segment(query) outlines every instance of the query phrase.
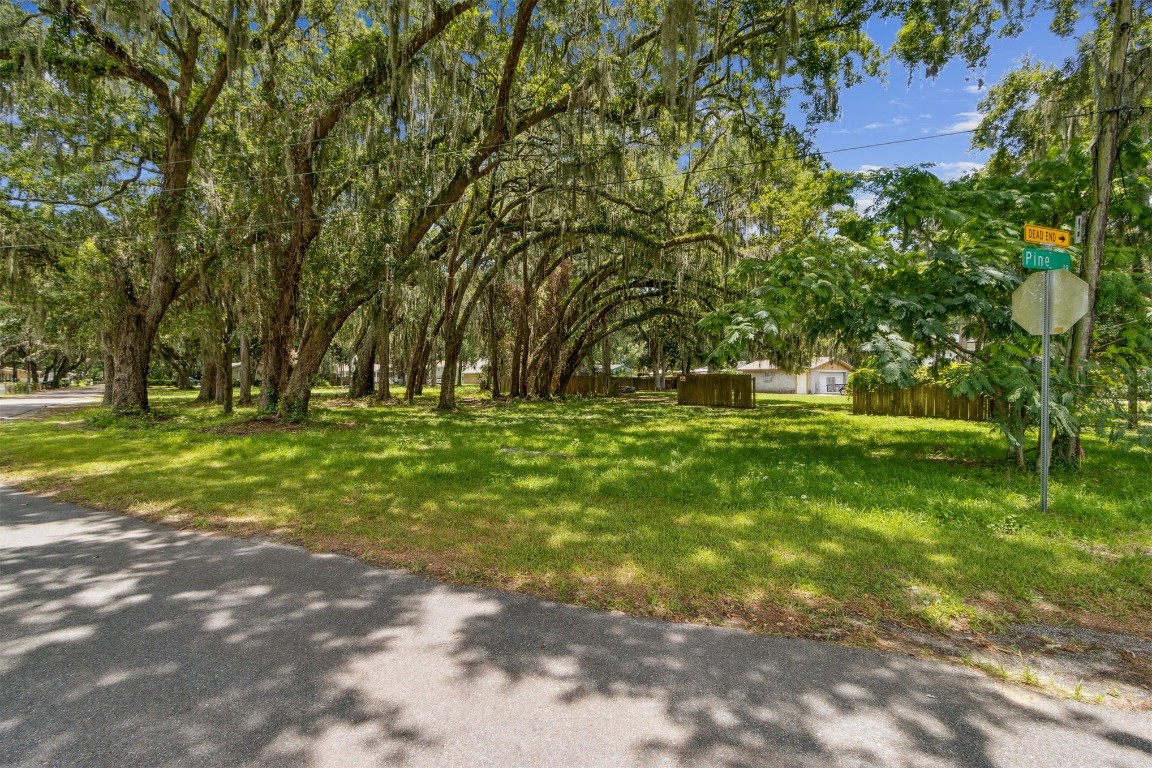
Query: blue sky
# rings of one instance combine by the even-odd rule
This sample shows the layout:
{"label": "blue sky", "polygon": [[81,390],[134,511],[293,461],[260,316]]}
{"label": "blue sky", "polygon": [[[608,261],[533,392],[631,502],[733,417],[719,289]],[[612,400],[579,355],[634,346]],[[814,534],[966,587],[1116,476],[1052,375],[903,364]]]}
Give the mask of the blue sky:
{"label": "blue sky", "polygon": [[[936,163],[935,172],[943,178],[955,178],[983,163],[989,153],[970,150],[971,135],[944,136],[940,134],[974,128],[979,122],[978,104],[986,91],[977,88],[981,78],[991,85],[1016,68],[1024,56],[1058,65],[1075,52],[1076,38],[1059,38],[1048,29],[1048,19],[1037,18],[1019,38],[993,40],[986,70],[972,73],[961,63],[950,64],[932,81],[918,74],[909,82],[907,69],[893,63],[886,83],[872,80],[841,93],[842,116],[838,122],[822,125],[817,132],[817,145],[836,169],[851,171],[885,166]],[[883,46],[891,42],[898,28],[897,22],[876,22],[872,22],[867,32]],[[834,150],[872,143],[925,137],[923,141],[844,152]],[[1090,18],[1077,25],[1078,33],[1091,28]]]}

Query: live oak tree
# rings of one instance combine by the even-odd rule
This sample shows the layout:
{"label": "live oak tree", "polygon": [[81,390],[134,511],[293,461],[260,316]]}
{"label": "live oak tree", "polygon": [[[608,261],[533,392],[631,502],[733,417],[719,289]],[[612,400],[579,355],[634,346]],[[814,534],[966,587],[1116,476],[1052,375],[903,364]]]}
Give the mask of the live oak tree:
{"label": "live oak tree", "polygon": [[[699,9],[691,3],[673,3],[663,9],[644,5],[544,7],[526,1],[504,16],[504,7],[482,8],[467,16],[484,34],[457,34],[468,8],[412,8],[409,25],[392,23],[387,32],[390,55],[372,58],[366,74],[338,93],[303,132],[295,132],[293,215],[286,217],[294,231],[277,236],[275,307],[265,313],[266,408],[277,398],[280,414],[294,419],[306,412],[310,379],[335,333],[351,313],[374,296],[382,280],[357,280],[344,287],[340,301],[327,306],[324,318],[309,312],[306,324],[295,306],[308,249],[325,228],[315,206],[321,175],[314,166],[320,138],[331,138],[356,103],[392,114],[392,132],[377,126],[380,144],[393,153],[392,174],[383,180],[385,202],[399,208],[391,249],[395,263],[419,257],[426,237],[435,234],[471,188],[501,165],[506,148],[558,116],[580,113],[605,124],[650,118],[665,110],[689,117],[703,98],[731,104],[755,95],[768,114],[780,111],[786,94],[780,80],[794,75],[808,94],[813,115],[833,114],[838,84],[875,65],[876,49],[859,31],[871,13],[901,13],[903,5],[718,6]],[[414,161],[428,172],[413,175],[423,183],[405,189],[402,174]],[[298,328],[294,355],[287,351],[291,326]],[[476,81],[492,83],[484,92],[469,86]]]}
{"label": "live oak tree", "polygon": [[[130,255],[122,271],[119,320],[113,336],[114,377],[110,380],[112,409],[121,412],[148,410],[147,379],[155,337],[169,305],[197,274],[181,239],[181,221],[198,146],[232,71],[245,50],[265,44],[289,26],[292,3],[286,1],[272,17],[259,19],[246,2],[87,4],[74,0],[37,3],[26,12],[23,6],[6,8],[0,58],[9,62],[3,73],[18,84],[47,77],[62,97],[55,100],[78,125],[62,141],[84,140],[83,123],[90,118],[87,109],[112,107],[120,93],[128,90],[134,109],[113,117],[130,125],[136,142],[126,159],[148,172],[152,193],[146,202],[151,220],[149,234]],[[84,151],[85,161],[108,161],[98,143]]]}

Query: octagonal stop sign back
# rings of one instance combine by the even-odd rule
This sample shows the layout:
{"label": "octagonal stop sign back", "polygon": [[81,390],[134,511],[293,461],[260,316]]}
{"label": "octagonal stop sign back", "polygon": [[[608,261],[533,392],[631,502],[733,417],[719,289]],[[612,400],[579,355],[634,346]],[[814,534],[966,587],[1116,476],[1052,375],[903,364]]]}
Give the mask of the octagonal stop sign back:
{"label": "octagonal stop sign back", "polygon": [[1070,272],[1063,270],[1055,270],[1048,272],[1033,272],[1012,295],[1012,319],[1033,335],[1043,335],[1043,291],[1045,275],[1051,275],[1052,280],[1050,300],[1051,321],[1049,330],[1053,334],[1061,334],[1070,329],[1088,310],[1088,285]]}

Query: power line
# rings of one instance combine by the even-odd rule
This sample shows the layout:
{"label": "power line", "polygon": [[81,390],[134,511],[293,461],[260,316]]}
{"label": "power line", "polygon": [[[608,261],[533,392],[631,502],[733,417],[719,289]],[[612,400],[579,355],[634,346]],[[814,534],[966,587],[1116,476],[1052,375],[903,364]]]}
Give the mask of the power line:
{"label": "power line", "polygon": [[[610,181],[558,188],[560,192],[584,191],[607,187],[628,185],[637,182],[680,177],[726,170],[732,170],[757,166],[768,166],[782,162],[808,159],[820,156],[931,140],[973,133],[975,129],[969,129],[903,139],[885,141],[809,153],[802,153],[762,160],[756,160],[657,174],[651,174]],[[294,218],[276,221],[254,222],[245,224],[208,228],[199,231],[204,234],[219,233],[240,230],[254,230],[274,226],[299,223],[309,219]],[[0,250],[24,249],[56,245],[72,245],[84,243],[90,238],[82,238],[73,240],[48,240],[35,243],[0,245]],[[377,212],[376,215],[393,214],[398,211],[416,211],[439,207],[451,208],[456,203],[430,204],[422,205],[396,205]],[[153,236],[146,234],[131,235],[104,235],[105,240],[132,240],[147,239]],[[318,219],[324,220],[325,216],[317,216]]]}

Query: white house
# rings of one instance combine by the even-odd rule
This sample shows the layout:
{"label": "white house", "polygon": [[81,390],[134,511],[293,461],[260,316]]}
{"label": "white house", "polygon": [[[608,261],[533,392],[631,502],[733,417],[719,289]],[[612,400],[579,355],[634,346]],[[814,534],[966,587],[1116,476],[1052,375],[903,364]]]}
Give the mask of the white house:
{"label": "white house", "polygon": [[782,372],[773,362],[765,360],[748,362],[736,366],[740,372],[753,375],[755,392],[789,394],[840,394],[846,385],[848,373],[854,370],[852,366],[838,359],[829,357],[821,357],[813,360],[806,371],[796,374]]}
{"label": "white house", "polygon": [[461,383],[467,385],[478,385],[487,377],[488,359],[480,359],[464,367],[461,376]]}

